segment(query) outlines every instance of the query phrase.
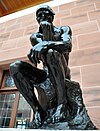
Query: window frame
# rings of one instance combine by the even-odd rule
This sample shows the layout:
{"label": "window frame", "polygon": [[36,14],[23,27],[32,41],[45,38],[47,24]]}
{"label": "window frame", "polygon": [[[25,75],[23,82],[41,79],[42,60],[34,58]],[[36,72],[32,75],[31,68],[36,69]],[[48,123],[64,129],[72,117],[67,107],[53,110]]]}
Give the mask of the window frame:
{"label": "window frame", "polygon": [[[5,86],[6,74],[11,72],[8,70],[10,69],[6,70],[3,70],[2,75],[2,77],[0,81],[1,85],[0,86],[0,95],[3,94],[11,94],[15,93],[15,98],[12,109],[10,123],[9,124],[9,128],[14,128],[16,119],[16,115],[18,110],[18,106],[20,97],[20,93],[16,87],[17,86],[11,87],[5,87],[4,84]],[[33,117],[31,116],[33,116],[32,113],[33,115],[32,110],[31,108],[31,112],[30,121],[31,121]]]}
{"label": "window frame", "polygon": [[0,92],[0,96],[2,94],[15,94],[15,97],[12,109],[10,123],[9,124],[9,128],[13,128],[15,123],[17,110],[19,99],[20,93],[17,91],[2,91],[4,92]]}
{"label": "window frame", "polygon": [[0,94],[0,95],[3,94],[11,94],[15,93],[15,98],[12,109],[11,117],[9,125],[9,128],[13,128],[15,123],[17,111],[19,101],[20,95],[20,94],[16,87],[5,87],[4,84],[5,86],[6,74],[11,72],[8,70],[10,69],[6,70],[3,70],[2,74],[3,72],[2,76],[1,81]]}

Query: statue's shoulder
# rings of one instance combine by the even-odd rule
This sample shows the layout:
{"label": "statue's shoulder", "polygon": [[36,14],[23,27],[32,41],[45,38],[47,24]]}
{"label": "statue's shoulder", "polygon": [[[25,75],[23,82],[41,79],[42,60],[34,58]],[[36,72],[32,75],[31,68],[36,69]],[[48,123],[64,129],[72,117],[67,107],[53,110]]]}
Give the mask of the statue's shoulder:
{"label": "statue's shoulder", "polygon": [[55,27],[63,33],[66,33],[72,35],[72,32],[70,26],[57,26]]}
{"label": "statue's shoulder", "polygon": [[68,32],[72,29],[68,26],[55,26],[55,30],[56,30],[64,32]]}
{"label": "statue's shoulder", "polygon": [[62,26],[60,27],[62,31],[63,29],[63,33],[64,32],[68,33],[71,32],[71,28],[68,26]]}

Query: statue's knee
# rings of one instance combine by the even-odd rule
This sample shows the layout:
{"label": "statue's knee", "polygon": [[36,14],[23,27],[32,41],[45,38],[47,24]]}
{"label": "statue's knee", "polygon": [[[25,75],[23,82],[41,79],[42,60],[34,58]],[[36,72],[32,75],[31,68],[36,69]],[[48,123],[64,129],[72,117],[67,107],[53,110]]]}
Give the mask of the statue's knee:
{"label": "statue's knee", "polygon": [[60,53],[59,52],[55,50],[49,49],[47,53],[47,55],[55,55],[56,56],[57,54],[57,57]]}
{"label": "statue's knee", "polygon": [[20,72],[20,71],[22,67],[22,61],[17,61],[15,62],[10,64],[10,71],[12,75],[17,73]]}
{"label": "statue's knee", "polygon": [[48,49],[47,56],[46,57],[48,61],[51,60],[56,60],[54,61],[58,60],[58,58],[62,55],[60,53],[51,49],[49,51]]}

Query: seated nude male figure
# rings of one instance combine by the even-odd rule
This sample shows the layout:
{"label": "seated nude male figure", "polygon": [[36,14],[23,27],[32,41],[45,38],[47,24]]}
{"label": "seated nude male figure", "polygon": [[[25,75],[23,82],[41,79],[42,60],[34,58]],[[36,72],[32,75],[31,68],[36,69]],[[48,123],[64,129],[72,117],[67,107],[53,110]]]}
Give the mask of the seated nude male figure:
{"label": "seated nude male figure", "polygon": [[[49,6],[45,5],[39,7],[36,12],[36,18],[38,22],[39,26],[39,30],[38,32],[33,34],[30,38],[32,46],[32,47],[28,56],[29,60],[36,66],[33,66],[25,62],[21,61],[15,61],[17,62],[11,64],[10,66],[10,70],[13,78],[18,89],[22,94],[33,109],[34,113],[38,112],[39,120],[41,126],[41,122],[47,117],[47,112],[42,107],[38,101],[35,95],[34,90],[34,86],[43,83],[48,79],[50,80],[55,91],[57,104],[55,108],[55,110],[51,118],[53,122],[57,122],[61,120],[63,115],[64,115],[64,111],[66,107],[67,103],[66,93],[65,84],[65,78],[70,79],[70,71],[68,67],[68,62],[69,54],[71,51],[72,44],[71,43],[71,37],[72,33],[70,27],[68,26],[62,26],[57,27],[53,25],[53,21],[55,13],[53,11]],[[37,68],[37,64],[41,62],[40,61],[42,62],[44,68],[41,70]],[[47,71],[44,70],[47,69]],[[38,87],[41,88],[41,86]]]}

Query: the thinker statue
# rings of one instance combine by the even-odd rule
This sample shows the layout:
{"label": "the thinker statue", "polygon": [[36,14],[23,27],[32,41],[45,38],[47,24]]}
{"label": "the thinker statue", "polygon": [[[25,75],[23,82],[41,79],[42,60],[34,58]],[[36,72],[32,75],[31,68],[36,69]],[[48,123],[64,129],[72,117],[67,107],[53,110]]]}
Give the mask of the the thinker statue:
{"label": "the thinker statue", "polygon": [[[31,128],[55,129],[97,129],[95,127],[90,120],[85,109],[82,98],[82,93],[79,84],[76,82],[72,82],[70,79],[70,70],[68,67],[69,53],[71,52],[72,44],[72,37],[71,39],[72,34],[71,30],[69,26],[59,26],[57,27],[53,25],[53,21],[55,13],[53,11],[49,6],[45,5],[46,6],[41,6],[37,9],[36,14],[36,19],[39,25],[39,29],[37,33],[33,33],[30,39],[32,46],[28,55],[29,60],[34,64],[34,66],[22,61],[15,61],[17,62],[11,64],[10,67],[11,74],[14,80],[16,86],[20,92],[24,97],[30,105],[32,107],[34,114],[32,123]],[[37,89],[39,96],[38,100],[35,95],[34,91],[34,87]],[[37,66],[41,61],[43,65],[43,70],[37,68]],[[52,128],[49,126],[53,123],[56,127]],[[56,123],[59,123],[59,127],[56,126]],[[60,124],[64,122],[64,126]],[[66,128],[65,127],[66,124]]]}

